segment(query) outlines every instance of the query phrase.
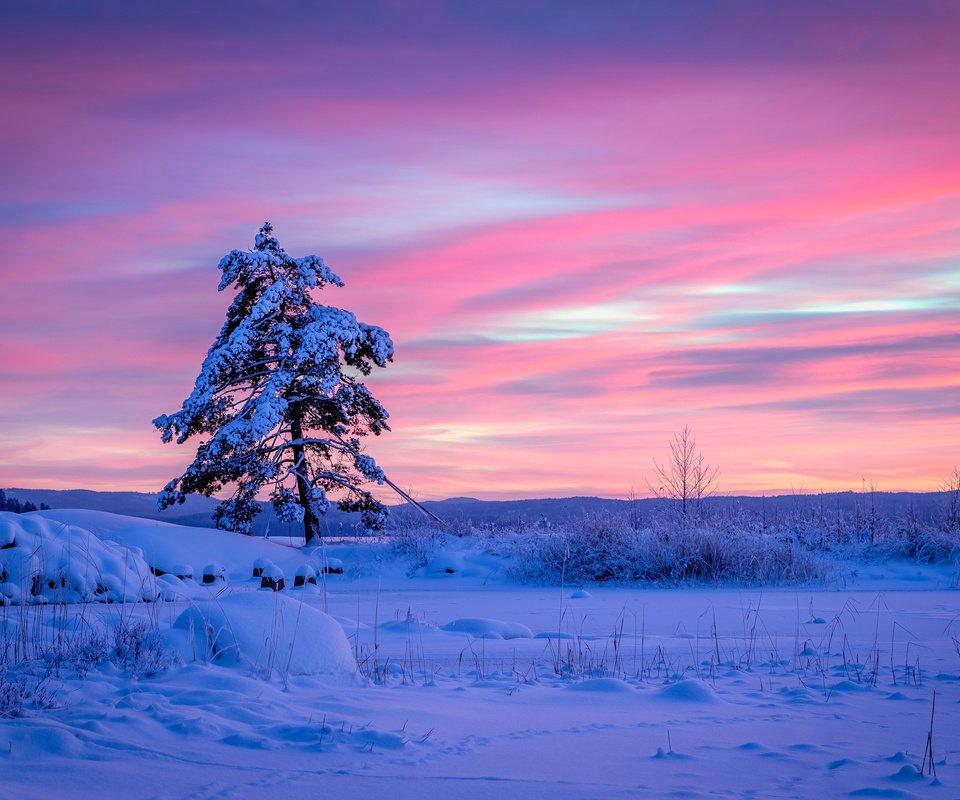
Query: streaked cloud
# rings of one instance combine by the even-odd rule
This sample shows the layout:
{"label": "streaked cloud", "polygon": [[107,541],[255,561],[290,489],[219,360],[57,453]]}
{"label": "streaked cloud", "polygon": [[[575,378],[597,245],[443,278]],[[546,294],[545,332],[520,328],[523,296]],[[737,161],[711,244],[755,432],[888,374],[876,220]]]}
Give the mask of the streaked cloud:
{"label": "streaked cloud", "polygon": [[234,247],[248,247],[261,221],[270,219],[290,253],[322,255],[348,284],[322,298],[392,332],[398,362],[368,382],[390,411],[394,431],[369,445],[396,481],[422,497],[623,494],[643,481],[674,431],[689,423],[729,491],[854,488],[873,476],[884,489],[932,489],[955,464],[960,386],[960,105],[950,102],[960,70],[960,8],[944,3],[634,3],[437,3],[389,3],[79,4],[53,1],[10,8],[0,81],[0,100],[11,112],[1,128],[0,237],[0,484],[155,490],[190,460],[187,451],[161,447],[148,421],[185,397],[230,299],[216,293],[218,258]]}

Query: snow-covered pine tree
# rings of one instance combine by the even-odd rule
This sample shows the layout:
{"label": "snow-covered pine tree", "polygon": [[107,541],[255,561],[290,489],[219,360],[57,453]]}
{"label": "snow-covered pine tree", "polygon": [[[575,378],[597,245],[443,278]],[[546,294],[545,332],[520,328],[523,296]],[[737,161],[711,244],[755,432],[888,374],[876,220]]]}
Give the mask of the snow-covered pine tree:
{"label": "snow-covered pine tree", "polygon": [[349,311],[316,303],[311,293],[329,284],[342,287],[343,283],[317,256],[290,257],[274,236],[270,223],[262,225],[252,251],[233,250],[218,263],[222,274],[219,291],[234,285],[239,291],[229,308],[224,325],[206,357],[192,393],[178,412],[154,419],[164,441],[181,443],[195,435],[205,436],[185,474],[170,481],[158,496],[159,509],[183,502],[189,493],[212,495],[231,484],[234,493],[220,503],[214,516],[217,526],[250,534],[254,517],[259,511],[258,494],[268,495],[282,520],[302,520],[307,543],[320,535],[319,517],[333,500],[341,510],[361,512],[365,525],[381,528],[386,516],[386,508],[360,484],[387,480],[373,459],[361,452],[360,436],[389,430],[386,411],[358,378],[392,360],[393,344],[386,330],[359,322]]}

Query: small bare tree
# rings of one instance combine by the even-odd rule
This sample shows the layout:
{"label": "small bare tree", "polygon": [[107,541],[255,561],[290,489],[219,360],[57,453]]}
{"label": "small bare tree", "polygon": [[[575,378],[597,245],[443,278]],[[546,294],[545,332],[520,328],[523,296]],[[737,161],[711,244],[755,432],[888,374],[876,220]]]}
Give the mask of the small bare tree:
{"label": "small bare tree", "polygon": [[706,463],[703,454],[697,449],[696,442],[689,427],[685,425],[681,431],[675,434],[670,443],[670,451],[667,461],[661,464],[654,459],[654,472],[657,479],[648,482],[648,486],[657,497],[671,499],[677,502],[682,516],[687,517],[695,503],[698,514],[702,511],[701,501],[717,492],[719,469]]}

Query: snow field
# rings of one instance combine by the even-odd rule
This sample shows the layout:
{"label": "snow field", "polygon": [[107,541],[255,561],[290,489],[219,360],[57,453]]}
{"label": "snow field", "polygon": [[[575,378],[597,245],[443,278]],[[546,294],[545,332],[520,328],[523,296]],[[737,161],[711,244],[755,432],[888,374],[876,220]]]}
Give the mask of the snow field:
{"label": "snow field", "polygon": [[[903,563],[857,567],[844,589],[655,589],[632,586],[524,586],[513,581],[508,563],[461,539],[448,543],[438,559],[413,570],[379,545],[354,544],[324,548],[344,565],[343,575],[318,575],[318,585],[276,593],[261,589],[250,568],[257,557],[282,566],[289,580],[312,554],[245,537],[230,537],[210,559],[190,553],[192,531],[122,519],[99,519],[98,534],[178,562],[223,564],[229,580],[189,586],[169,602],[3,606],[6,681],[16,669],[42,666],[41,648],[33,649],[34,666],[11,658],[10,641],[56,642],[57,632],[130,630],[126,659],[115,656],[89,660],[86,670],[66,658],[44,680],[52,708],[26,706],[16,719],[0,720],[0,789],[9,797],[81,796],[148,798],[245,798],[270,793],[313,796],[340,791],[359,797],[549,797],[553,798],[881,796],[954,798],[960,795],[960,679],[960,612],[950,570]],[[921,771],[934,691],[938,694],[933,734],[936,777]],[[157,671],[140,669],[131,658],[139,640],[142,651],[162,650],[164,660]],[[96,523],[56,511],[81,528]]]}

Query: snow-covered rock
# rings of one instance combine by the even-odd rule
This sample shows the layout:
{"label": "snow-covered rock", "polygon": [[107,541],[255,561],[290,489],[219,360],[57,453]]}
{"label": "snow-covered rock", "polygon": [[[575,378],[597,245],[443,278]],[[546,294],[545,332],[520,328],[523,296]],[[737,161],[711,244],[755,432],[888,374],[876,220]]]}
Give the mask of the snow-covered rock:
{"label": "snow-covered rock", "polygon": [[217,582],[226,580],[227,576],[227,572],[225,567],[219,564],[213,563],[205,566],[201,572],[201,582],[204,584],[211,584]]}
{"label": "snow-covered rock", "polygon": [[294,585],[296,587],[301,587],[307,584],[317,584],[317,572],[310,564],[303,564],[296,570]]}

